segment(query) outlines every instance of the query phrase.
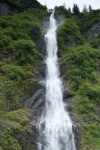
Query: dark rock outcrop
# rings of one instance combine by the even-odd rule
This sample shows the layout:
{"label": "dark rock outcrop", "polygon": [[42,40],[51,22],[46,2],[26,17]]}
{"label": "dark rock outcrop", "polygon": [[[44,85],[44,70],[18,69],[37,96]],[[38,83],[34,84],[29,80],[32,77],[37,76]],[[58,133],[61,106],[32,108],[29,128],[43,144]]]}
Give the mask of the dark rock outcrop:
{"label": "dark rock outcrop", "polygon": [[33,111],[39,107],[44,103],[44,97],[45,99],[44,94],[45,92],[43,88],[42,88],[38,90],[37,90],[35,94],[33,94],[33,96],[29,99],[25,101],[25,105],[33,110]]}
{"label": "dark rock outcrop", "polygon": [[42,9],[46,9],[46,7],[41,5],[37,0],[32,0],[34,1],[28,0],[17,0],[13,1],[13,0],[12,1],[6,0],[1,0],[0,5],[0,15],[7,15],[13,13],[27,11],[33,10],[41,8]]}
{"label": "dark rock outcrop", "polygon": [[6,15],[11,13],[11,9],[9,4],[5,2],[0,2],[0,15]]}
{"label": "dark rock outcrop", "polygon": [[88,42],[91,43],[93,42],[96,37],[97,39],[97,37],[100,33],[100,22],[96,23],[92,26],[88,32]]}

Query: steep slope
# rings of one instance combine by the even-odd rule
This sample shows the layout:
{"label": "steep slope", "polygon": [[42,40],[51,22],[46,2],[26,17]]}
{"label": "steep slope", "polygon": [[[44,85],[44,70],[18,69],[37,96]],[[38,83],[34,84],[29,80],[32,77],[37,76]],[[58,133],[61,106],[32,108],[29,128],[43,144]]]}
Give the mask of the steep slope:
{"label": "steep slope", "polygon": [[[71,99],[69,99],[69,103],[73,104],[71,105],[69,110],[73,111],[75,114],[71,117],[75,119],[80,125],[80,132],[81,138],[80,148],[78,149],[85,150],[83,149],[89,150],[94,149],[92,150],[96,150],[100,149],[100,115],[99,117],[100,111],[100,59],[99,38],[100,32],[100,28],[99,24],[100,18],[100,10],[94,11],[90,13],[81,13],[77,15],[71,13],[69,17],[68,13],[69,14],[68,10],[66,11],[67,15],[67,16],[63,14],[65,12],[65,8],[59,7],[58,8],[57,6],[55,15],[56,19],[58,17],[58,24],[60,19],[60,15],[64,15],[64,22],[59,28],[57,32],[58,45],[59,51],[59,56],[61,59],[61,64],[62,76],[68,88],[69,86]],[[78,139],[77,140],[78,143],[80,140]],[[61,14],[59,15],[57,16],[57,14]],[[61,10],[63,9],[64,11]],[[99,49],[94,49],[97,48]]]}
{"label": "steep slope", "polygon": [[100,49],[100,11],[99,9],[97,10],[93,10],[93,11],[89,13],[85,13],[84,15],[84,13],[80,15],[80,19],[77,20],[78,24],[80,27],[81,32],[82,34],[86,39],[89,44],[94,48],[96,48]]}
{"label": "steep slope", "polygon": [[[22,10],[26,10],[26,6],[34,9],[22,12],[16,13],[10,14],[5,16],[0,16],[0,69],[1,67],[0,74],[0,150],[19,150],[23,149],[25,150],[30,149],[34,150],[35,141],[34,132],[36,132],[34,125],[31,121],[34,114],[31,110],[24,105],[26,100],[33,96],[33,94],[41,87],[36,77],[40,78],[41,74],[39,67],[42,67],[43,56],[44,48],[45,48],[43,38],[43,34],[44,30],[43,23],[44,19],[48,17],[46,7],[41,6],[37,1],[34,5],[32,1],[26,1],[22,3],[19,1],[13,1],[7,0],[6,3],[7,5],[9,1],[9,8],[17,8]],[[1,10],[1,15],[5,13]],[[2,5],[4,2],[2,0]]]}
{"label": "steep slope", "polygon": [[[41,110],[38,106],[43,104],[43,94],[44,88],[39,82],[44,75],[44,68],[43,60],[45,52],[45,47],[43,39],[44,37],[44,28],[43,23],[48,19],[48,15],[46,7],[42,6],[35,0],[1,0],[0,4],[0,63],[1,70],[0,71],[0,150],[31,150],[35,149],[37,145],[36,140],[36,136],[37,134],[35,126],[35,119],[37,119]],[[65,102],[67,97],[68,106],[67,107],[72,118],[79,127],[73,127],[73,129],[76,134],[77,149],[85,150],[96,150],[100,149],[100,89],[100,20],[100,10],[96,10],[89,13],[82,13],[75,15],[70,10],[66,10],[63,6],[55,8],[55,16],[58,21],[59,27],[57,31],[58,51],[59,58],[61,58],[61,75],[65,82],[65,86],[66,88],[64,92]],[[79,133],[81,136],[81,144],[80,142],[80,138]]]}
{"label": "steep slope", "polygon": [[47,8],[46,7],[41,5],[37,0],[1,0],[0,3],[0,15],[5,15],[17,12],[22,12],[27,10],[31,10],[40,9],[42,10]]}

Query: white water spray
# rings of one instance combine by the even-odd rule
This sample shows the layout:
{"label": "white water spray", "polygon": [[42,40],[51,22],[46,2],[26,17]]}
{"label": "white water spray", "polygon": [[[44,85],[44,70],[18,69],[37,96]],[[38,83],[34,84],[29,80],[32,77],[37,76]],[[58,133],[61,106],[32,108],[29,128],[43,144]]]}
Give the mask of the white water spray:
{"label": "white water spray", "polygon": [[45,36],[46,40],[47,52],[47,58],[46,62],[47,68],[46,89],[46,98],[44,112],[41,117],[39,123],[39,135],[40,133],[39,140],[39,150],[76,150],[75,146],[74,137],[72,130],[72,123],[67,112],[66,111],[64,105],[63,100],[62,83],[60,78],[59,77],[59,70],[57,56],[57,50],[56,31],[57,27],[56,22],[54,18],[54,13],[52,13],[50,17],[50,26],[46,35]]}

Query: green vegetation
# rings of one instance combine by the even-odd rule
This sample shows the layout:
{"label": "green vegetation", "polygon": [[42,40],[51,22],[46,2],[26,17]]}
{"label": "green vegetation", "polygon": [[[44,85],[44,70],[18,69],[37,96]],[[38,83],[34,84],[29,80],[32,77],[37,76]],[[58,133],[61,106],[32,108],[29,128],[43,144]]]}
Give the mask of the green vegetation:
{"label": "green vegetation", "polygon": [[[7,104],[7,108],[8,110],[10,106],[13,109],[18,108],[21,103],[19,103],[20,99],[19,98],[21,93],[26,92],[23,90],[28,90],[28,92],[33,85],[34,88],[34,84],[37,85],[35,82],[34,75],[35,70],[37,62],[42,60],[42,54],[37,50],[39,50],[37,46],[39,41],[40,40],[41,40],[43,36],[42,31],[43,33],[43,29],[41,19],[43,19],[43,17],[46,17],[47,13],[44,9],[44,11],[40,10],[37,10],[33,12],[26,12],[9,16],[1,16],[0,21],[0,26],[2,30],[0,32],[0,43],[1,63],[0,61],[1,69],[1,89],[2,93],[1,98],[1,102],[3,101],[2,105],[6,106]],[[8,98],[8,96],[11,102],[16,104],[12,104],[12,106],[6,102]]]}
{"label": "green vegetation", "polygon": [[74,4],[73,7],[73,11],[75,15],[79,15],[80,13],[80,12],[79,8],[77,4]]}
{"label": "green vegetation", "polygon": [[77,19],[77,22],[80,28],[82,34],[87,40],[88,36],[88,32],[91,28],[91,27],[99,22],[100,22],[100,9],[96,10],[91,11],[93,12],[88,13],[84,13],[80,14],[80,18]]}
{"label": "green vegetation", "polygon": [[[24,104],[25,100],[29,99],[33,94],[39,87],[39,83],[36,80],[36,72],[38,72],[37,67],[38,69],[38,63],[42,61],[43,59],[41,44],[43,44],[43,28],[44,28],[42,23],[45,18],[49,16],[48,15],[46,8],[38,3],[36,0],[32,1],[30,0],[25,3],[20,3],[19,1],[15,0],[5,0],[10,6],[14,8],[16,7],[20,13],[13,13],[9,15],[5,16],[0,16],[0,68],[1,66],[0,75],[0,150],[15,150],[30,149],[30,145],[27,144],[27,138],[32,136],[33,139],[33,134],[35,129],[29,124],[29,118],[28,111],[25,107]],[[32,10],[30,11],[26,11],[22,12],[23,10],[27,10],[31,6]]]}
{"label": "green vegetation", "polygon": [[[80,149],[84,149],[88,150],[93,149],[97,150],[100,149],[100,115],[99,117],[100,112],[99,107],[100,109],[100,70],[99,72],[100,64],[100,43],[99,45],[100,37],[100,32],[98,28],[100,19],[100,10],[92,10],[89,12],[78,12],[78,14],[72,13],[70,17],[65,20],[64,24],[59,27],[57,33],[58,46],[59,50],[59,55],[61,59],[62,72],[65,83],[66,82],[70,89],[73,96],[73,102],[72,109],[74,113],[75,111],[76,116],[75,118],[80,125],[80,129],[82,134],[81,147]],[[97,26],[96,31],[98,34],[96,37],[94,36],[95,32],[91,30],[90,29],[95,25]],[[60,8],[57,9],[60,11]],[[93,37],[92,39],[89,37]]]}
{"label": "green vegetation", "polygon": [[42,9],[42,10],[46,9],[46,7],[42,5],[36,0],[26,0],[21,2],[20,0],[1,0],[1,2],[5,2],[10,5],[11,9],[17,9],[19,11],[23,11],[28,9],[29,8],[38,9]]}
{"label": "green vegetation", "polygon": [[63,23],[62,20],[64,21],[67,16],[68,18],[71,17],[72,13],[71,15],[71,10],[70,9],[68,10],[63,6],[59,6],[58,8],[56,5],[55,10],[55,17],[57,20],[57,22],[58,20],[61,25]]}
{"label": "green vegetation", "polygon": [[69,47],[73,45],[79,45],[85,42],[85,41],[80,32],[79,28],[76,23],[74,19],[75,18],[69,18],[71,19],[67,19],[62,26],[60,26],[57,33],[58,37],[57,40],[59,49],[62,55],[64,51],[65,54],[66,53],[68,48]]}
{"label": "green vegetation", "polygon": [[[100,128],[99,112],[100,98],[100,79],[98,71],[99,69],[100,61],[100,51],[97,50],[92,48],[88,45],[87,44],[85,45],[78,46],[76,47],[72,47],[68,50],[66,55],[62,58],[63,64],[63,69],[64,77],[65,79],[72,91],[72,93],[75,99],[74,102],[73,107],[73,111],[79,115],[76,118],[80,123],[83,133],[83,138],[82,140],[85,145],[83,144],[83,147],[86,146],[87,149],[94,148],[100,148],[100,134],[99,136]],[[94,126],[98,126],[98,127],[93,129]],[[80,122],[81,119],[84,122]]]}
{"label": "green vegetation", "polygon": [[[38,74],[38,65],[43,59],[43,35],[44,31],[43,23],[44,19],[48,17],[48,15],[46,7],[41,5],[35,0],[29,0],[21,3],[19,0],[1,0],[1,2],[6,2],[11,10],[11,14],[4,16],[0,15],[0,68],[1,66],[0,75],[0,150],[26,150],[30,149],[31,145],[27,143],[27,139],[32,137],[33,141],[33,136],[35,132],[35,129],[30,123],[31,112],[29,116],[29,111],[24,105],[25,100],[31,97],[34,92],[40,87],[36,79],[36,75]],[[80,12],[78,7],[75,3],[73,7],[73,12],[71,12],[70,7],[68,10],[62,6],[55,8],[55,17],[60,25],[57,31],[58,52],[61,59],[62,71],[63,77],[65,81],[71,90],[71,94],[73,95],[73,102],[72,109],[75,114],[76,112],[76,121],[79,122],[82,134],[81,147],[82,150],[84,149],[88,150],[92,149],[96,150],[100,149],[100,112],[99,108],[100,102],[100,40],[100,32],[98,28],[100,20],[100,10],[92,10],[91,6],[89,6],[89,11],[88,13],[85,6],[83,12]],[[92,28],[97,25],[96,33]],[[17,13],[14,13],[16,9]]]}
{"label": "green vegetation", "polygon": [[[11,111],[5,114],[3,117],[0,121],[0,127],[3,131],[4,130],[1,136],[2,148],[2,149],[7,150],[22,150],[22,146],[23,146],[26,140],[26,137],[23,137],[26,136],[25,134],[30,134],[31,136],[31,132],[32,132],[30,127],[28,123],[29,123],[28,115],[27,115],[28,113],[26,109],[18,109],[20,110]],[[24,134],[24,136],[22,136],[23,134]]]}
{"label": "green vegetation", "polygon": [[63,58],[65,62],[68,61],[68,63],[69,69],[67,73],[68,73],[68,77],[69,79],[74,81],[72,85],[73,90],[76,91],[77,91],[81,83],[83,83],[88,80],[89,82],[90,80],[90,82],[95,84],[96,82],[100,82],[97,79],[96,73],[94,71],[98,70],[99,69],[99,65],[100,53],[98,50],[92,48],[87,44],[83,44],[85,45],[76,46],[78,47],[73,47],[69,48],[69,49],[67,53],[64,57],[65,58]]}

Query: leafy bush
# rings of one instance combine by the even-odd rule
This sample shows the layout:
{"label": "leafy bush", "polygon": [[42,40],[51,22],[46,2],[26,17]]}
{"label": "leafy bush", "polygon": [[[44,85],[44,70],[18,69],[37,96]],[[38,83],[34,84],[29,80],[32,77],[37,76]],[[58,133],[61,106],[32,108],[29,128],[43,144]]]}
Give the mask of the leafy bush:
{"label": "leafy bush", "polygon": [[11,120],[9,121],[13,121],[21,124],[22,125],[24,125],[28,123],[29,121],[28,117],[27,119],[28,113],[27,115],[27,110],[23,109],[19,109],[19,110],[12,111],[7,113],[5,117],[5,118]]}
{"label": "leafy bush", "polygon": [[57,34],[57,40],[59,49],[66,50],[66,46],[68,47],[74,45],[76,45],[84,43],[84,40],[77,25],[73,19],[67,19],[63,25],[59,27]]}
{"label": "leafy bush", "polygon": [[25,79],[27,78],[27,74],[26,70],[22,69],[22,67],[14,65],[10,65],[12,64],[8,65],[3,65],[1,69],[2,69],[3,74],[4,74],[9,78],[16,81],[17,80],[19,80],[19,78],[22,79],[20,78]]}
{"label": "leafy bush", "polygon": [[78,17],[78,23],[80,27],[82,34],[83,35],[84,35],[86,39],[87,37],[87,33],[88,31],[92,26],[100,21],[100,10],[99,9],[97,10],[93,10],[92,12],[83,14],[83,16],[82,14],[80,20]]}
{"label": "leafy bush", "polygon": [[8,27],[3,30],[3,34],[8,36],[12,37],[13,40],[16,40],[17,38],[17,36],[13,28],[14,27],[9,27],[11,26]]}
{"label": "leafy bush", "polygon": [[[55,14],[54,12],[55,17],[60,24],[61,24],[61,21],[65,20],[66,16],[68,18],[72,16],[71,11],[66,9],[64,6],[61,6],[57,7],[56,5],[55,10]],[[60,19],[61,19],[61,20],[60,21]]]}
{"label": "leafy bush", "polygon": [[99,48],[100,46],[100,38],[96,38],[91,44],[92,47],[95,48]]}
{"label": "leafy bush", "polygon": [[73,47],[69,49],[68,53],[64,56],[63,61],[64,62],[68,61],[69,68],[68,73],[67,72],[69,79],[74,83],[71,85],[71,87],[72,85],[75,90],[78,90],[78,88],[81,82],[86,81],[84,80],[88,80],[92,82],[92,83],[96,83],[97,82],[95,74],[93,74],[94,70],[98,70],[99,68],[99,63],[100,53],[99,51],[92,48],[88,45],[83,45],[81,46]]}
{"label": "leafy bush", "polygon": [[2,148],[8,150],[22,150],[22,149],[19,144],[17,140],[9,134],[6,132],[2,135]]}
{"label": "leafy bush", "polygon": [[93,85],[93,86],[88,82],[84,82],[84,84],[83,82],[79,88],[78,93],[80,95],[84,95],[82,96],[86,95],[91,101],[92,102],[96,104],[100,104],[100,98],[99,100],[100,96],[100,86],[96,85]]}
{"label": "leafy bush", "polygon": [[[62,70],[64,74],[64,78],[66,79],[69,84],[70,88],[71,86],[71,91],[74,97],[74,102],[73,110],[78,114],[76,118],[76,120],[80,120],[81,127],[82,131],[82,140],[83,144],[82,145],[88,149],[92,148],[97,149],[95,148],[100,148],[99,138],[99,115],[98,117],[99,112],[100,96],[100,78],[98,74],[99,70],[100,62],[100,51],[96,49],[94,49],[87,44],[83,44],[85,45],[75,46],[68,49],[66,55],[62,58],[62,62],[63,66]],[[92,127],[94,126],[98,126],[97,128]],[[85,136],[86,138],[83,137]]]}
{"label": "leafy bush", "polygon": [[17,40],[19,41],[15,41],[14,44],[14,51],[15,57],[18,61],[18,62],[20,65],[29,63],[33,63],[34,62],[35,63],[37,59],[41,59],[42,57],[42,56],[36,49],[35,43],[33,41],[29,40]]}
{"label": "leafy bush", "polygon": [[[92,148],[99,149],[100,147],[100,139],[99,141],[100,137],[100,133],[99,135],[100,131],[100,125],[97,125],[93,123],[89,124],[87,124],[85,125],[85,129],[87,132],[86,136],[87,136],[88,139],[89,137],[89,141],[86,141],[86,139],[84,139],[86,143],[87,148],[90,149],[90,145]],[[90,137],[91,137],[91,138],[90,139]]]}
{"label": "leafy bush", "polygon": [[[28,117],[29,116],[27,112],[27,109],[23,108],[25,109],[20,109],[15,111],[11,111],[6,114],[5,114],[3,119],[7,120],[5,121],[7,128],[7,130],[3,132],[1,140],[1,145],[3,149],[12,150],[22,150],[21,146],[20,146],[23,142],[24,144],[27,137],[25,137],[23,138],[21,134],[24,134],[24,131],[26,134],[26,128],[28,133],[32,132],[28,130],[30,130],[30,127],[28,125],[29,120]],[[3,128],[4,128],[5,125],[3,124],[1,125],[0,123],[0,127]],[[21,139],[17,137],[21,136]]]}

